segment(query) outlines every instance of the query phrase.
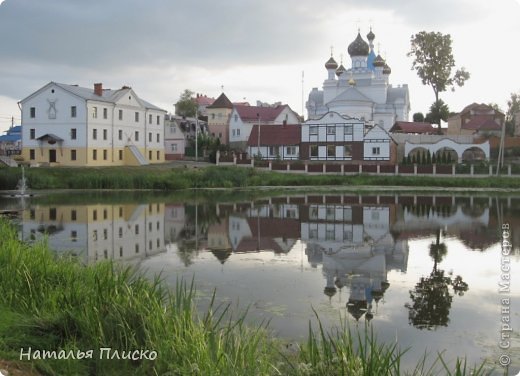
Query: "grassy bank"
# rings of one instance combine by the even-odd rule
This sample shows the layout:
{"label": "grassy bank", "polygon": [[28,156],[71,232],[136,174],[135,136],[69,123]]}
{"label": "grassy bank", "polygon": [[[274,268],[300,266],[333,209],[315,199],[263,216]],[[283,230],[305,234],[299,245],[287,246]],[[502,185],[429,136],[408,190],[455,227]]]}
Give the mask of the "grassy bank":
{"label": "grassy bank", "polygon": [[[328,334],[319,326],[317,330],[310,329],[307,342],[296,347],[296,351],[288,351],[280,341],[270,336],[266,326],[250,327],[244,325],[243,316],[232,318],[226,307],[212,308],[202,316],[195,311],[193,287],[180,282],[174,291],[166,290],[158,279],[150,281],[132,271],[109,262],[84,267],[70,259],[56,259],[44,243],[30,245],[19,241],[15,229],[0,217],[0,359],[20,359],[20,349],[56,351],[63,349],[77,355],[93,350],[92,359],[44,360],[21,360],[32,365],[43,375],[160,375],[166,373],[176,375],[403,375],[400,365],[402,355],[395,346],[380,345],[371,335],[357,335],[344,328]],[[436,363],[437,368],[424,367],[426,362],[419,360],[413,375],[448,374],[469,375],[471,371],[463,361],[446,366],[439,357]],[[156,359],[149,352],[144,359],[100,359],[102,348],[111,348],[110,355],[133,350],[156,351]],[[484,375],[483,367],[478,367],[472,375]]]}
{"label": "grassy bank", "polygon": [[[215,166],[193,169],[144,167],[70,168],[34,168],[26,170],[26,176],[31,189],[139,189],[172,190],[194,188],[226,188],[272,186],[322,186],[326,185],[343,186],[405,186],[428,187],[506,188],[520,189],[520,179],[503,177],[486,177],[480,178],[452,177],[402,176],[364,175],[345,176],[335,175],[315,175],[291,174],[263,171],[240,167],[219,167]],[[0,190],[8,190],[15,189],[17,183],[21,176],[21,170],[14,168],[0,168]]]}

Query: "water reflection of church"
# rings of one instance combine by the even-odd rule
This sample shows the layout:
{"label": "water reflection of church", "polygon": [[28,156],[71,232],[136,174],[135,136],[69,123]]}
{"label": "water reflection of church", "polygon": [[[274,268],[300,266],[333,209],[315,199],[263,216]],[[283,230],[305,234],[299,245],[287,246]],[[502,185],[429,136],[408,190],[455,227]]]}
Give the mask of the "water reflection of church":
{"label": "water reflection of church", "polygon": [[22,226],[22,236],[24,240],[37,240],[47,235],[49,247],[59,253],[66,253],[79,256],[84,262],[93,262],[106,259],[123,260],[138,260],[160,252],[164,250],[164,203],[154,203],[152,204],[128,204],[114,205],[110,204],[70,205],[35,205],[24,211]]}
{"label": "water reflection of church", "polygon": [[301,239],[306,242],[309,262],[314,266],[321,262],[326,282],[324,293],[331,298],[347,286],[350,293],[346,304],[348,312],[358,321],[364,314],[369,321],[373,316],[372,310],[374,302],[379,302],[388,287],[387,272],[393,269],[405,272],[407,267],[408,251],[407,241],[395,241],[390,232],[391,226],[395,221],[395,205],[366,205],[337,203],[333,204],[315,203],[307,206],[302,210],[301,227]]}

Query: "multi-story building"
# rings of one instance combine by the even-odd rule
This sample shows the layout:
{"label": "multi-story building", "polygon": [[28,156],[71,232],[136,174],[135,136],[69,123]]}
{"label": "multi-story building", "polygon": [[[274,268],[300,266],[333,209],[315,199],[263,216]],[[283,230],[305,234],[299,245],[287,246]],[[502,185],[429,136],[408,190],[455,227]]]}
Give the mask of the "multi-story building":
{"label": "multi-story building", "polygon": [[328,77],[324,80],[322,90],[314,87],[309,95],[306,105],[309,119],[318,119],[328,112],[333,111],[345,116],[354,117],[379,126],[388,131],[396,121],[408,121],[410,106],[408,86],[404,85],[395,87],[389,84],[391,69],[383,58],[375,54],[373,41],[376,37],[371,30],[367,35],[368,43],[358,34],[356,38],[348,47],[348,53],[351,58],[351,67],[347,70],[341,63],[340,67],[332,56],[325,64]]}
{"label": "multi-story building", "polygon": [[208,119],[208,125],[209,133],[214,137],[219,139],[222,144],[229,144],[229,121],[233,108],[233,104],[223,92],[215,101],[213,104],[206,107]]}
{"label": "multi-story building", "polygon": [[484,136],[488,136],[492,135],[499,136],[505,121],[505,115],[501,112],[486,104],[482,104],[472,103],[464,108],[461,112],[453,116],[448,119],[448,129],[447,134],[450,136],[463,135]]}
{"label": "multi-story building", "polygon": [[330,112],[317,119],[308,120],[301,125],[300,159],[306,160],[335,161],[384,161],[395,162],[395,143],[386,130],[379,126],[366,127],[364,121],[354,118],[345,117],[335,112]]}
{"label": "multi-story building", "polygon": [[118,90],[104,89],[101,83],[94,84],[94,89],[51,82],[21,101],[23,158],[33,164],[43,164],[69,166],[93,166],[138,165],[164,162],[164,119],[165,111],[139,98],[131,87],[125,86]]}

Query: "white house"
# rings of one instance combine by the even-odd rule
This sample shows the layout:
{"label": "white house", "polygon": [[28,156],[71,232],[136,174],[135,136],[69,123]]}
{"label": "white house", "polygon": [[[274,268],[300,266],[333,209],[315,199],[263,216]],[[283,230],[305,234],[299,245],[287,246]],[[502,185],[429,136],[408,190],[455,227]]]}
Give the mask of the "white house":
{"label": "white house", "polygon": [[118,90],[104,89],[101,83],[94,84],[93,89],[70,85],[50,82],[20,102],[21,106],[23,158],[33,164],[43,164],[69,166],[93,166],[138,165],[164,162],[164,119],[165,111],[139,98],[131,87],[125,86]]}
{"label": "white house", "polygon": [[327,161],[391,161],[393,157],[394,143],[389,133],[379,126],[366,127],[364,121],[354,118],[343,116],[335,112],[329,112],[317,119],[308,120],[301,125],[300,159]]}
{"label": "white house", "polygon": [[245,150],[249,137],[250,137],[253,126],[260,124],[261,126],[266,125],[298,124],[300,121],[299,116],[287,105],[279,105],[272,107],[242,105],[235,104],[229,118],[229,138],[230,146],[238,149]]}

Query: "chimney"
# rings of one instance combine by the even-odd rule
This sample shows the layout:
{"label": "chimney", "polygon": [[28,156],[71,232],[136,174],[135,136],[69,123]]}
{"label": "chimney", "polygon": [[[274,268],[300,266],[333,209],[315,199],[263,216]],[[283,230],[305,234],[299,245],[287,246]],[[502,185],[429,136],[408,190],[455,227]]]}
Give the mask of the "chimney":
{"label": "chimney", "polygon": [[98,96],[102,96],[103,92],[102,83],[95,83],[94,86],[94,94]]}

